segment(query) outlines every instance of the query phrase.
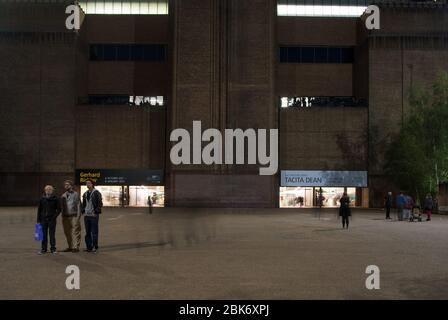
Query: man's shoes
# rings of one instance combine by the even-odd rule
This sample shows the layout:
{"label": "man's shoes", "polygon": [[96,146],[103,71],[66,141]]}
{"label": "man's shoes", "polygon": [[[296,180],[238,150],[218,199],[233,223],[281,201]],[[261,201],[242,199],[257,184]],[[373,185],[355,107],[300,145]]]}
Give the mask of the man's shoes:
{"label": "man's shoes", "polygon": [[74,253],[79,253],[80,250],[78,249],[72,249],[71,252]]}
{"label": "man's shoes", "polygon": [[91,252],[93,251],[90,249],[85,249],[82,251],[90,253]]}
{"label": "man's shoes", "polygon": [[45,250],[40,250],[39,252],[38,250],[38,255],[43,255],[47,253],[47,251]]}
{"label": "man's shoes", "polygon": [[61,252],[70,252],[74,251],[70,248],[66,248],[66,249]]}
{"label": "man's shoes", "polygon": [[57,254],[58,253],[56,249],[55,250],[51,250],[51,254]]}
{"label": "man's shoes", "polygon": [[92,251],[92,253],[96,253],[94,254],[98,253],[98,248],[94,248]]}

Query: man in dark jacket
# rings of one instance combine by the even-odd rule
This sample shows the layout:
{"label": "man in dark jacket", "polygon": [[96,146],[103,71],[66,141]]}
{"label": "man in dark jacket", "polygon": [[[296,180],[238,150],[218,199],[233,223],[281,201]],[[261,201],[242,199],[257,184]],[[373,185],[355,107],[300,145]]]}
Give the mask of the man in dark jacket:
{"label": "man in dark jacket", "polygon": [[385,197],[385,205],[386,215],[386,219],[391,219],[390,217],[390,213],[393,199],[392,198],[392,192],[388,192],[388,193]]}
{"label": "man in dark jacket", "polygon": [[61,206],[60,199],[54,195],[54,188],[48,184],[44,189],[44,196],[40,199],[37,216],[37,223],[41,224],[43,233],[43,237],[41,250],[38,254],[43,254],[47,253],[48,239],[48,234],[50,239],[50,246],[51,253],[56,254],[56,240],[55,236],[56,228],[57,218],[61,211]]}
{"label": "man in dark jacket", "polygon": [[85,234],[86,250],[84,251],[96,253],[98,250],[99,219],[100,213],[101,215],[102,201],[102,196],[100,192],[94,188],[94,184],[92,180],[87,180],[86,185],[88,190],[83,194],[82,209],[82,213],[84,217],[86,236]]}
{"label": "man in dark jacket", "polygon": [[340,200],[339,216],[343,217],[342,218],[342,222],[343,228],[347,228],[348,230],[349,224],[349,218],[351,215],[350,202],[351,202],[349,197],[348,196],[345,192]]}

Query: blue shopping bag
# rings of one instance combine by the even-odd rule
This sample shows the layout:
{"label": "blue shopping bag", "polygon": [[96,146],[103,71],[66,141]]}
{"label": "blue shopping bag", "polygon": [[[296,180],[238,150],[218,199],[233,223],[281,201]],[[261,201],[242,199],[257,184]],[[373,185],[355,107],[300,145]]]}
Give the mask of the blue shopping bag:
{"label": "blue shopping bag", "polygon": [[42,227],[40,223],[37,223],[35,226],[35,230],[34,237],[36,241],[42,241],[43,239],[43,234]]}

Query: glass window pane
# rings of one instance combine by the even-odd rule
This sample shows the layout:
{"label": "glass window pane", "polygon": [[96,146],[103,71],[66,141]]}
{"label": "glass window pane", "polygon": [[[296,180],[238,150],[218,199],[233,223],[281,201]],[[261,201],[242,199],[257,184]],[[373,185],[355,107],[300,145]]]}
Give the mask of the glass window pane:
{"label": "glass window pane", "polygon": [[342,48],[341,51],[341,63],[352,63],[354,59],[353,54],[353,49],[351,48]]}
{"label": "glass window pane", "polygon": [[301,62],[304,63],[314,63],[314,48],[312,47],[303,47],[301,50]]}
{"label": "glass window pane", "polygon": [[128,45],[117,45],[117,60],[124,61],[128,61],[130,58],[130,46]]}
{"label": "glass window pane", "polygon": [[315,62],[318,63],[326,63],[328,62],[328,58],[327,54],[328,50],[327,48],[315,48]]}
{"label": "glass window pane", "polygon": [[110,61],[112,60],[116,60],[116,46],[114,45],[104,45],[103,49],[104,51],[104,60]]}
{"label": "glass window pane", "polygon": [[340,63],[341,57],[341,49],[339,48],[329,48],[328,53],[328,62],[331,63]]}
{"label": "glass window pane", "polygon": [[291,63],[296,63],[300,62],[300,48],[296,47],[291,47],[289,48],[288,49],[288,57],[287,61]]}

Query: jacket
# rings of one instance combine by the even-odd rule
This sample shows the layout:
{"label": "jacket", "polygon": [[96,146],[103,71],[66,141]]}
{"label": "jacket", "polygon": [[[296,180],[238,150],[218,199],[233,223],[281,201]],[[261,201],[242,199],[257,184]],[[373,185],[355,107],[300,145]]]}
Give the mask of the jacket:
{"label": "jacket", "polygon": [[340,200],[340,205],[341,203],[339,210],[339,216],[341,216],[346,217],[351,216],[350,201],[349,197],[342,197]]}
{"label": "jacket", "polygon": [[397,208],[402,209],[404,206],[406,202],[406,199],[404,195],[401,194],[397,197],[396,202]]}
{"label": "jacket", "polygon": [[61,202],[62,216],[67,217],[71,217],[79,215],[80,211],[80,203],[81,203],[79,195],[76,191],[68,192],[67,190],[61,197]]}
{"label": "jacket", "polygon": [[424,209],[427,210],[433,210],[434,204],[432,198],[426,198],[424,204]]}
{"label": "jacket", "polygon": [[[101,210],[103,205],[102,201],[102,197],[101,193],[97,190],[93,189],[90,196],[92,197],[92,203],[94,210],[95,214],[101,214]],[[85,210],[87,205],[87,196],[89,192],[89,190],[83,194],[82,207],[82,214],[85,214]]]}
{"label": "jacket", "polygon": [[390,208],[392,205],[392,196],[388,194],[387,196],[386,194],[385,201],[385,206],[386,208]]}
{"label": "jacket", "polygon": [[61,203],[59,198],[53,195],[49,197],[44,196],[40,199],[38,209],[37,218],[37,222],[39,223],[43,223],[51,221],[56,219],[61,212]]}

